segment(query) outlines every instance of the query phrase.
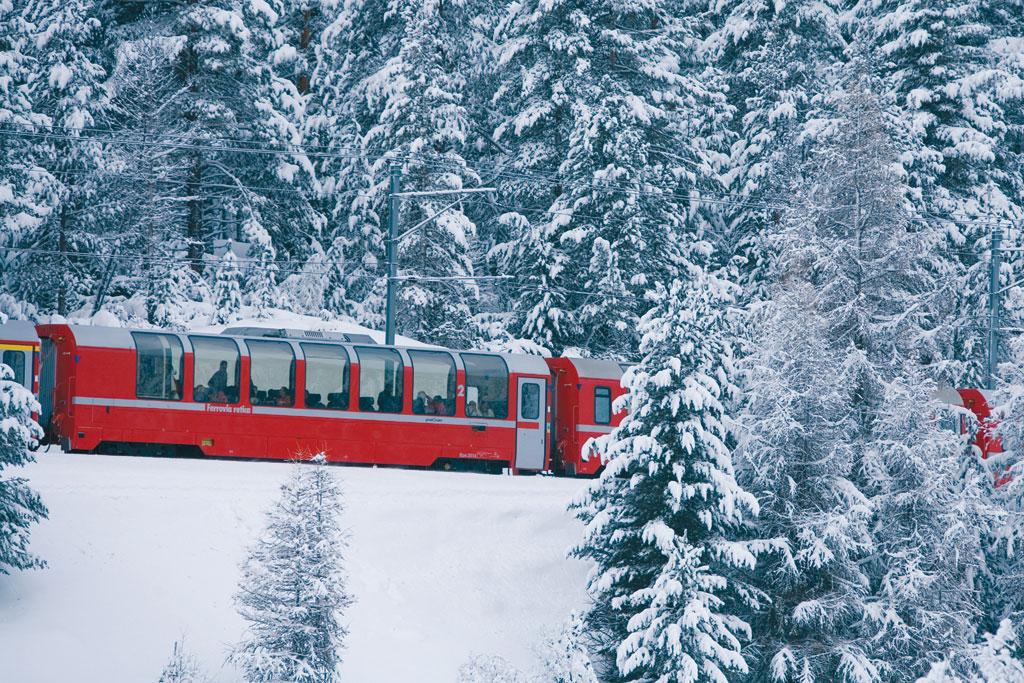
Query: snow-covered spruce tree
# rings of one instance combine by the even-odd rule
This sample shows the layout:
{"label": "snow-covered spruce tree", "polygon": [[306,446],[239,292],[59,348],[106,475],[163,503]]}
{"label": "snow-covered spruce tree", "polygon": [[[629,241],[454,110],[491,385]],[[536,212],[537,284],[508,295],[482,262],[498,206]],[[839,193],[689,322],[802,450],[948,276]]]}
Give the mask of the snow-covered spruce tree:
{"label": "snow-covered spruce tree", "polygon": [[459,667],[456,683],[532,683],[528,676],[502,657],[494,655],[474,655]]}
{"label": "snow-covered spruce tree", "polygon": [[174,641],[171,657],[160,676],[158,683],[205,683],[209,680],[202,670],[195,658],[184,649],[184,640]]}
{"label": "snow-covered spruce tree", "polygon": [[269,309],[277,306],[281,298],[277,286],[277,274],[279,270],[276,261],[276,253],[270,236],[257,221],[250,219],[245,226],[245,232],[252,246],[250,253],[251,258],[245,283],[246,302],[254,309],[257,318],[266,318],[270,316]]}
{"label": "snow-covered spruce tree", "polygon": [[379,276],[384,272],[385,245],[383,232],[386,204],[382,199],[388,178],[374,172],[375,156],[368,151],[360,127],[351,117],[353,103],[349,93],[362,75],[381,68],[386,56],[383,50],[361,50],[356,46],[369,44],[385,34],[380,26],[368,21],[356,21],[358,8],[342,5],[333,11],[324,8],[329,20],[316,47],[316,64],[313,74],[315,106],[306,123],[306,140],[333,154],[318,159],[316,169],[322,184],[323,196],[320,203],[327,218],[327,256],[330,270],[325,291],[325,310],[373,328],[383,327],[385,302],[384,280]]}
{"label": "snow-covered spruce tree", "polygon": [[238,266],[238,260],[229,246],[222,258],[216,274],[213,290],[213,313],[211,317],[211,324],[220,324],[230,322],[242,306],[241,284],[242,280],[242,274]]}
{"label": "snow-covered spruce tree", "polygon": [[745,408],[740,419],[742,439],[736,456],[739,482],[759,498],[760,515],[750,528],[751,536],[775,541],[775,550],[762,556],[751,579],[772,597],[752,618],[753,641],[746,655],[750,664],[750,681],[781,683],[790,681],[825,682],[861,681],[860,671],[878,679],[878,666],[874,663],[862,624],[869,622],[868,603],[869,579],[861,565],[872,553],[871,503],[857,485],[857,426],[850,408],[852,397],[843,369],[844,354],[829,338],[824,309],[814,287],[792,271],[772,291],[748,357],[743,360]]}
{"label": "snow-covered spruce tree", "polygon": [[597,641],[595,666],[602,680],[692,682],[724,679],[748,669],[739,650],[750,629],[740,615],[758,604],[760,596],[736,579],[741,570],[753,568],[755,544],[740,540],[740,527],[757,513],[757,500],[735,482],[724,406],[733,390],[733,361],[729,341],[723,337],[724,309],[733,297],[733,287],[708,275],[695,273],[691,285],[676,284],[659,292],[656,306],[641,322],[643,360],[627,372],[623,381],[630,391],[620,405],[629,412],[620,426],[597,442],[606,466],[602,474],[572,506],[586,524],[584,538],[573,554],[596,563],[587,584],[593,603],[584,620]]}
{"label": "snow-covered spruce tree", "polygon": [[94,0],[27,0],[23,5],[29,33],[25,45],[35,77],[29,82],[33,111],[40,115],[36,125],[21,132],[37,134],[27,151],[34,164],[46,170],[49,182],[44,199],[48,209],[43,220],[18,245],[34,250],[22,253],[14,264],[13,282],[15,294],[44,310],[65,315],[79,307],[82,297],[90,292],[99,261],[75,256],[77,252],[96,252],[96,233],[102,230],[101,213],[96,210],[97,178],[108,162],[105,147],[95,139],[96,120],[108,100],[102,84],[107,75],[100,63],[104,37]]}
{"label": "snow-covered spruce tree", "polygon": [[251,548],[242,568],[242,577],[236,599],[239,612],[249,625],[247,635],[231,651],[228,660],[240,667],[248,683],[332,683],[336,680],[341,647],[347,631],[341,620],[343,611],[352,601],[346,589],[342,564],[346,541],[338,523],[342,508],[340,489],[322,454],[318,454],[308,463],[296,463],[288,481],[282,485],[280,498],[268,512],[265,531]]}
{"label": "snow-covered spruce tree", "polygon": [[13,373],[8,366],[0,364],[0,574],[8,574],[11,569],[29,569],[45,567],[45,562],[31,554],[28,549],[30,526],[46,518],[48,513],[38,494],[31,489],[25,479],[10,475],[9,468],[24,466],[34,460],[30,450],[42,436],[42,430],[32,418],[32,413],[40,408],[32,394],[13,380]]}
{"label": "snow-covered spruce tree", "polygon": [[[0,81],[3,85],[0,89],[0,246],[9,246],[21,240],[26,233],[38,227],[50,210],[45,197],[46,188],[55,181],[44,169],[34,164],[31,152],[32,139],[20,136],[50,122],[47,118],[33,111],[30,96],[30,86],[35,70],[27,51],[32,30],[24,14],[24,3],[11,0],[1,0],[0,5]],[[10,291],[13,282],[8,282],[4,289]]]}
{"label": "snow-covered spruce tree", "polygon": [[159,327],[182,330],[186,329],[193,316],[196,299],[203,300],[209,292],[204,281],[190,268],[182,266],[178,261],[178,253],[165,247],[157,252],[154,259],[147,262],[147,271],[151,276],[146,279],[144,295],[147,322]]}
{"label": "snow-covered spruce tree", "polygon": [[702,59],[701,41],[710,29],[704,6],[684,0],[660,0],[644,3],[607,0],[596,2],[531,0],[512,4],[499,26],[493,104],[502,115],[492,137],[505,149],[505,176],[497,179],[503,197],[509,197],[511,214],[500,217],[507,240],[491,252],[499,270],[516,275],[511,284],[518,329],[515,334],[557,351],[576,346],[597,354],[628,355],[637,348],[637,322],[646,307],[642,297],[650,289],[679,275],[715,225],[717,205],[702,205],[701,198],[722,193],[717,172],[727,153],[725,88],[719,74]]}
{"label": "snow-covered spruce tree", "polygon": [[[1019,50],[1019,39],[1007,41],[1006,29],[1015,25],[1019,32],[1021,7],[1019,0],[861,0],[849,15],[857,47],[871,54],[870,62],[884,79],[885,89],[895,95],[894,113],[910,123],[913,145],[900,155],[913,192],[908,196],[919,213],[947,233],[947,247],[939,252],[947,264],[942,276],[949,281],[951,329],[945,354],[962,362],[949,381],[977,385],[985,352],[983,334],[975,318],[987,300],[987,251],[992,219],[1018,221],[1024,214],[1024,196],[1021,191],[1021,111],[1024,105],[1024,64],[1011,56]],[[1006,284],[1019,279],[1023,262],[1012,252],[1004,260]],[[1017,299],[1007,312],[1008,325],[1017,327],[1023,312]],[[1007,238],[1014,243],[1020,238],[1011,232]]]}
{"label": "snow-covered spruce tree", "polygon": [[599,683],[597,676],[590,658],[586,626],[580,614],[572,613],[559,634],[546,643],[542,654],[545,683]]}
{"label": "snow-covered spruce tree", "polygon": [[874,556],[864,565],[872,580],[871,613],[881,627],[875,651],[891,670],[886,680],[913,681],[946,653],[970,651],[979,630],[985,605],[979,600],[979,568],[984,562],[983,536],[995,513],[985,494],[992,481],[964,458],[964,451],[956,435],[942,429],[932,417],[943,409],[934,398],[935,386],[921,371],[910,368],[888,384],[874,432],[874,439],[865,450],[862,487],[870,496],[874,511]]}
{"label": "snow-covered spruce tree", "polygon": [[[356,268],[368,251],[375,260],[383,257],[379,218],[385,214],[391,164],[400,164],[403,191],[453,190],[480,183],[464,158],[470,126],[466,97],[466,72],[477,65],[470,52],[473,28],[470,22],[476,2],[384,2],[346,3],[325,32],[325,58],[333,61],[323,67],[329,75],[326,88],[330,96],[323,116],[344,123],[339,140],[365,152],[366,163],[357,159],[337,169],[333,187],[353,188],[355,196],[339,195],[333,243]],[[408,228],[438,214],[398,245],[403,274],[424,279],[404,281],[399,298],[401,333],[451,346],[466,346],[473,342],[471,319],[478,297],[470,246],[477,229],[464,206],[451,206],[452,196],[403,200],[402,226]],[[346,297],[375,289],[365,286],[354,287]],[[364,49],[370,41],[377,49]]]}
{"label": "snow-covered spruce tree", "polygon": [[1018,360],[1024,350],[1024,340],[1018,337],[1010,345],[1010,361],[999,366],[1000,383],[996,391],[985,397],[993,408],[992,421],[984,425],[973,424],[974,429],[996,429],[985,436],[989,438],[998,437],[1002,448],[1000,453],[989,452],[981,463],[992,486],[988,491],[991,503],[999,509],[1001,516],[988,530],[986,562],[981,576],[984,606],[981,628],[994,633],[1004,619],[1010,619],[1014,628],[1019,630],[1024,623],[1024,473],[1024,462],[1019,457],[1024,438],[1024,373]]}
{"label": "snow-covered spruce tree", "polygon": [[[930,398],[935,386],[918,364],[929,356],[928,339],[938,322],[931,317],[931,302],[940,290],[930,269],[929,250],[935,236],[909,219],[903,179],[897,172],[894,124],[872,87],[872,81],[855,73],[830,98],[832,119],[824,124],[794,193],[793,206],[785,215],[778,274],[780,284],[805,281],[813,290],[814,309],[828,350],[839,360],[833,369],[844,394],[838,403],[848,426],[852,487],[844,493],[853,502],[862,494],[871,510],[868,553],[858,564],[867,580],[855,636],[858,656],[838,665],[838,675],[850,681],[913,681],[949,651],[963,651],[972,641],[979,613],[974,575],[981,560],[980,534],[986,527],[989,511],[978,488],[979,478],[964,475],[964,458],[957,435],[942,430],[933,418],[942,409]],[[811,626],[826,615],[828,607],[813,601],[792,608],[796,617],[811,616]],[[786,631],[786,622],[768,625],[782,649],[793,634]],[[782,674],[800,677],[802,662],[782,660]],[[824,681],[836,675],[826,669]],[[792,538],[797,529],[781,533]]]}
{"label": "snow-covered spruce tree", "polygon": [[330,207],[332,239],[327,252],[328,272],[324,304],[328,311],[372,328],[379,329],[384,326],[386,291],[386,281],[380,275],[385,272],[385,244],[383,234],[380,195],[383,191],[374,180],[374,175],[364,155],[358,154],[346,169],[337,173],[338,177],[344,178],[351,195],[344,192],[334,192],[335,177],[325,178],[325,194],[330,197],[336,196],[336,203]]}
{"label": "snow-covered spruce tree", "polygon": [[333,264],[328,262],[322,247],[318,241],[312,240],[310,244],[310,254],[299,271],[291,274],[280,285],[281,296],[289,302],[289,310],[298,313],[317,316],[324,313],[325,297]]}
{"label": "snow-covered spruce tree", "polygon": [[1024,664],[1020,657],[1020,641],[1015,629],[1009,620],[1003,620],[995,633],[986,634],[981,643],[974,646],[966,653],[935,663],[927,675],[919,679],[916,683],[1002,683],[1006,681],[1024,680]]}
{"label": "snow-covered spruce tree", "polygon": [[756,300],[764,297],[770,263],[768,233],[777,228],[776,211],[763,206],[786,203],[780,176],[785,176],[785,166],[796,156],[791,149],[802,144],[799,137],[816,111],[815,99],[828,84],[821,76],[825,70],[845,60],[846,40],[840,18],[849,5],[847,0],[790,0],[782,3],[769,0],[727,0],[718,6],[722,19],[706,43],[728,82],[728,101],[736,112],[729,122],[732,133],[729,160],[722,180],[735,204],[730,205],[716,247],[736,261],[746,297]]}
{"label": "snow-covered spruce tree", "polygon": [[[292,80],[293,53],[285,41],[292,34],[280,25],[296,3],[286,0],[235,3],[231,0],[206,0],[184,3],[152,3],[116,13],[116,32],[122,42],[117,61],[138,63],[140,55],[154,56],[141,71],[119,68],[111,89],[117,107],[110,122],[145,143],[136,173],[152,181],[154,188],[143,182],[129,200],[146,195],[145,201],[131,201],[145,232],[132,246],[149,255],[165,243],[183,249],[193,271],[203,272],[215,239],[252,240],[255,233],[268,237],[272,258],[305,259],[310,241],[318,239],[323,223],[310,201],[319,191],[311,164],[302,149],[301,122],[304,118],[306,101]],[[131,89],[144,77],[146,90],[157,87],[159,107],[132,97]],[[168,203],[178,207],[173,216],[167,216]]]}

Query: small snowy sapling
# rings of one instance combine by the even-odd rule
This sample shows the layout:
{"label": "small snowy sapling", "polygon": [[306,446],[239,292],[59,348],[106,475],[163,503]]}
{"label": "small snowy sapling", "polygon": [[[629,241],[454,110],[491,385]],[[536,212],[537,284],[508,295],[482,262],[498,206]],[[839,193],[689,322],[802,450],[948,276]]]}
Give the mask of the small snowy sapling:
{"label": "small snowy sapling", "polygon": [[240,615],[250,624],[245,637],[230,652],[228,660],[240,667],[248,683],[333,683],[336,679],[341,647],[347,631],[341,620],[343,612],[352,601],[346,589],[342,563],[346,540],[339,523],[342,506],[339,487],[322,454],[312,457],[311,464],[296,463],[289,480],[281,486],[281,497],[266,515],[267,525],[262,535],[251,548],[242,568],[242,579],[235,599]]}

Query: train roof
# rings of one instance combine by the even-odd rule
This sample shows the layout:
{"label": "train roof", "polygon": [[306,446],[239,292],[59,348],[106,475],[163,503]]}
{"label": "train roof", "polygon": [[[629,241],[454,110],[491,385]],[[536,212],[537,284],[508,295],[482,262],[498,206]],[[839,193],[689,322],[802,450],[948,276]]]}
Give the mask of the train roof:
{"label": "train roof", "polygon": [[[206,332],[182,332],[157,329],[135,328],[126,328],[80,325],[68,325],[78,345],[90,347],[119,348],[134,349],[132,332],[172,334],[183,336],[214,336],[237,339],[268,339],[264,334],[229,334],[230,329],[218,334]],[[547,365],[542,357],[533,355],[497,353],[479,350],[454,350],[437,347],[414,347],[399,346],[389,347],[355,338],[360,335],[353,335],[351,340],[326,339],[315,336],[300,339],[290,335],[282,337],[273,335],[282,341],[316,341],[320,343],[332,343],[344,345],[371,345],[383,348],[397,348],[406,351],[441,351],[487,355],[500,357],[505,361],[511,373],[548,375],[549,371]],[[296,332],[287,329],[286,334]]]}
{"label": "train roof", "polygon": [[623,369],[621,364],[615,361],[600,359],[570,357],[566,357],[565,360],[569,361],[575,368],[580,378],[595,379],[620,380],[623,374]]}
{"label": "train roof", "polygon": [[11,341],[26,342],[34,344],[39,344],[39,338],[36,332],[35,324],[30,321],[22,320],[8,320],[7,322],[0,324],[0,340],[7,341]]}
{"label": "train roof", "polygon": [[244,327],[231,327],[225,329],[219,334],[229,336],[273,338],[278,339],[291,339],[303,341],[323,341],[346,342],[364,344],[378,344],[369,334],[328,331],[305,330],[288,328],[274,328],[250,326]]}

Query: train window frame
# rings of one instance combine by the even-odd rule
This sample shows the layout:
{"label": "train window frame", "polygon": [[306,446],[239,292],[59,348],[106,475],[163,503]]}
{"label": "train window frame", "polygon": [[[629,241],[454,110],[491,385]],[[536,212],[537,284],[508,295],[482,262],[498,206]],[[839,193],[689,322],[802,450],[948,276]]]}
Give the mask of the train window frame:
{"label": "train window frame", "polygon": [[[277,340],[255,339],[246,339],[245,344],[250,361],[249,366],[249,379],[250,389],[249,402],[251,406],[270,407],[295,407],[297,382],[296,373],[296,357],[295,350],[289,342]],[[254,365],[262,352],[258,352],[261,348],[265,349],[276,348],[286,348],[289,354],[288,379],[288,390],[287,395],[291,400],[286,403],[281,402],[280,388],[276,387],[265,389],[268,395],[266,399],[258,399],[254,396],[253,388],[260,388],[254,384]],[[258,351],[257,356],[252,355],[254,348]],[[272,391],[274,396],[269,396]]]}
{"label": "train window frame", "polygon": [[[520,383],[520,388],[522,391],[520,398],[520,406],[519,417],[524,420],[529,420],[531,421],[540,419],[540,386],[535,382]],[[530,400],[529,404],[526,403]]]}
{"label": "train window frame", "polygon": [[225,396],[228,400],[224,402],[210,400],[209,394],[203,398],[199,398],[193,392],[193,401],[199,403],[234,405],[241,405],[241,348],[234,338],[205,335],[189,335],[188,339],[191,345],[193,354],[192,377],[193,387],[201,386],[196,383],[196,370],[198,366],[198,360],[199,352],[196,346],[196,340],[202,343],[209,342],[231,344],[235,351],[235,370],[234,374],[235,388],[238,395],[233,400],[231,395]]}
{"label": "train window frame", "polygon": [[[14,382],[30,389],[27,383],[26,364],[26,352],[18,349],[3,349],[0,355],[0,362],[8,366],[13,374],[11,378]],[[8,360],[8,354],[12,354],[18,360],[17,367]]]}
{"label": "train window frame", "polygon": [[[410,359],[410,366],[412,370],[412,413],[418,415],[429,415],[441,417],[456,417],[458,388],[457,373],[457,366],[454,356],[447,351],[411,349],[406,351]],[[447,358],[449,368],[446,395],[440,397],[447,412],[443,414],[427,411],[428,406],[424,405],[421,411],[416,410],[420,388],[417,383],[417,365],[416,356],[442,356]],[[431,404],[434,398],[429,392],[424,392]]]}
{"label": "train window frame", "polygon": [[[611,387],[600,385],[594,387],[594,414],[595,424],[600,425],[610,425],[612,416],[612,394]],[[601,401],[606,401],[607,409],[607,418],[603,420],[599,417],[599,413],[598,409]]]}
{"label": "train window frame", "polygon": [[[405,393],[404,388],[405,362],[400,352],[394,348],[388,347],[354,346],[359,367],[357,393],[358,399],[358,412],[381,414],[400,414],[404,412]],[[387,387],[386,371],[381,391],[375,396],[364,396],[363,391],[366,377],[363,352],[365,351],[367,360],[376,354],[387,354],[392,356],[398,363],[395,379],[399,390],[397,396],[393,396],[397,401],[397,409],[391,410],[381,410],[380,403],[380,396]],[[374,401],[375,408],[369,409],[364,407],[363,398],[368,398]]]}
{"label": "train window frame", "polygon": [[[135,353],[135,396],[140,399],[174,401],[181,401],[184,397],[185,352],[181,340],[176,334],[153,332],[131,332]],[[140,346],[140,340],[149,338],[155,338],[172,342],[165,346],[161,345],[162,349],[171,350],[171,395],[167,395],[167,391],[160,393],[143,393],[142,388],[143,384],[141,375],[143,350]],[[173,386],[174,382],[175,346],[177,351],[177,368],[179,385],[176,397]]]}
{"label": "train window frame", "polygon": [[[479,411],[481,414],[469,416],[478,419],[507,420],[510,413],[509,409],[510,393],[510,374],[507,363],[504,358],[495,355],[476,353],[459,353],[464,368],[465,376],[465,403],[467,407],[471,401],[480,404],[479,393],[480,385],[472,382],[471,373],[476,372],[470,369],[477,359],[485,359],[489,361],[496,361],[500,363],[504,371],[504,415],[495,414],[488,416]],[[471,390],[477,390],[476,398],[471,397]],[[489,401],[492,405],[502,403],[499,401]]]}
{"label": "train window frame", "polygon": [[[305,408],[316,410],[350,410],[351,390],[351,358],[346,347],[334,344],[301,342],[300,346],[305,364],[305,382],[303,404]],[[309,393],[311,370],[310,358],[307,348],[322,348],[336,350],[341,353],[339,357],[345,361],[342,370],[342,382],[343,390],[339,392],[329,392],[323,397],[329,399],[324,402],[318,401],[321,405],[310,405]],[[331,405],[330,395],[334,393],[341,393],[344,398],[340,405]],[[318,360],[329,360],[322,357]]]}

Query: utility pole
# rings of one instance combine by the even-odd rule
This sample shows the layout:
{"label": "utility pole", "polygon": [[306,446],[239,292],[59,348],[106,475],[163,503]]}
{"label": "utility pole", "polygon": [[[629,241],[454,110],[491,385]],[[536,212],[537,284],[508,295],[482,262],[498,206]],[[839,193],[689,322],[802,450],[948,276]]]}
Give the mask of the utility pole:
{"label": "utility pole", "polygon": [[[397,269],[398,263],[398,244],[406,237],[422,228],[443,214],[462,203],[464,195],[494,192],[494,187],[400,192],[401,174],[400,165],[396,162],[391,164],[387,250],[387,286],[385,340],[386,345],[395,345],[395,319],[397,311],[395,299],[398,280]],[[400,214],[400,200],[402,196],[417,198],[445,196],[458,196],[456,200],[427,217],[402,233],[398,233]]]}
{"label": "utility pole", "polygon": [[395,316],[396,310],[395,293],[397,274],[397,250],[400,198],[401,168],[397,162],[392,162],[390,172],[390,185],[387,251],[387,279],[385,345],[393,345],[395,341]]}
{"label": "utility pole", "polygon": [[990,271],[989,300],[989,316],[986,373],[985,381],[986,389],[994,389],[996,371],[998,359],[1000,316],[1000,296],[1002,292],[999,287],[1000,251],[1001,233],[997,226],[992,232],[991,239],[991,252],[989,262]]}

